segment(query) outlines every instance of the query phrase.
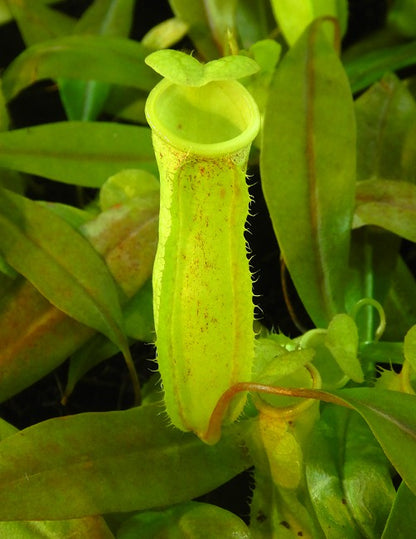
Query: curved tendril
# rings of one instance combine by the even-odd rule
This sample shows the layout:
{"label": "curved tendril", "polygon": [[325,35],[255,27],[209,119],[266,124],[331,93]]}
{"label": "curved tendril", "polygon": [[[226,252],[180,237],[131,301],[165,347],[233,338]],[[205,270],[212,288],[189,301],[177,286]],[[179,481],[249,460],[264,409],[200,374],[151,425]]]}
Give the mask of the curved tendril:
{"label": "curved tendril", "polygon": [[377,341],[381,338],[385,330],[386,326],[386,319],[384,310],[381,304],[376,300],[372,298],[362,298],[355,304],[351,312],[351,315],[355,320],[358,313],[363,307],[370,306],[374,307],[377,311],[379,315],[380,321],[378,326],[375,332],[374,340]]}

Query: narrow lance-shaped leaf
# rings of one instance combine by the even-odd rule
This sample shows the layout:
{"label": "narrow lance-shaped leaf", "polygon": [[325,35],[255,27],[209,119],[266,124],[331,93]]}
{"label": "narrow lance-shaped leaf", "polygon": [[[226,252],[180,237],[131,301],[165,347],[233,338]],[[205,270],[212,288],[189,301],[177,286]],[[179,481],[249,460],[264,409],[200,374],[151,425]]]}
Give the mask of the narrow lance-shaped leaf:
{"label": "narrow lance-shaped leaf", "polygon": [[47,41],[30,47],[23,52],[8,66],[3,75],[4,92],[6,99],[10,100],[26,87],[42,79],[51,79],[68,78],[80,80],[96,80],[116,84],[130,86],[149,91],[159,79],[144,63],[144,59],[149,52],[140,43],[127,39],[101,36],[83,35],[81,36],[67,36]]}
{"label": "narrow lance-shaped leaf", "polygon": [[123,350],[127,349],[127,343],[122,330],[122,318],[116,286],[104,262],[86,239],[60,218],[46,208],[30,200],[3,190],[0,194],[0,249],[9,264],[17,271],[23,275],[52,303],[62,311],[80,322],[105,334]]}
{"label": "narrow lance-shaped leaf", "polygon": [[63,519],[114,512],[123,512],[161,507],[190,500],[220,486],[252,464],[242,437],[246,422],[225,429],[221,440],[214,448],[202,443],[192,434],[185,434],[169,426],[162,412],[162,404],[158,403],[124,411],[101,413],[88,413],[45,421],[11,436],[0,443],[0,520],[31,519]]}
{"label": "narrow lance-shaped leaf", "polygon": [[354,201],[355,179],[355,127],[353,105],[348,82],[339,58],[321,28],[326,22],[318,20],[314,22],[280,63],[270,87],[269,99],[265,114],[261,160],[262,186],[274,229],[286,263],[297,290],[309,314],[317,326],[326,327],[333,315],[344,311],[344,287],[348,262],[350,231]]}
{"label": "narrow lance-shaped leaf", "polygon": [[108,177],[124,169],[143,168],[149,171],[156,170],[150,132],[149,128],[112,123],[98,122],[60,122],[0,133],[0,166],[45,177],[54,180],[89,187],[100,187]]}

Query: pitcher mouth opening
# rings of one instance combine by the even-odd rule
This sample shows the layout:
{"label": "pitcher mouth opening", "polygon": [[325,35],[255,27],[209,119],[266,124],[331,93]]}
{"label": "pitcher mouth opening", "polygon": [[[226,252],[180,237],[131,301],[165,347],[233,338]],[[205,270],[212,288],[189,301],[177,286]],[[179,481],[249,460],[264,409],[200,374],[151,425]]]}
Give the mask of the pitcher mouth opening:
{"label": "pitcher mouth opening", "polygon": [[164,79],[150,92],[146,105],[146,115],[149,125],[156,134],[170,144],[180,150],[206,156],[213,156],[236,152],[250,145],[258,133],[260,126],[260,116],[256,103],[248,91],[238,82],[233,80],[212,82],[200,87],[191,87],[178,85]]}

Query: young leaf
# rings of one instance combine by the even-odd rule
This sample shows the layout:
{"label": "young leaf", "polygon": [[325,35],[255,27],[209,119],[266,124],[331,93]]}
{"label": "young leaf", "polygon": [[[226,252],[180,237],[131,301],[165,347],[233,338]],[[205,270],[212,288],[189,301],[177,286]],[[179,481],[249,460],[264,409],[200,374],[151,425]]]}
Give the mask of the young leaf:
{"label": "young leaf", "polygon": [[169,426],[159,403],[117,412],[80,414],[72,416],[52,419],[38,424],[9,437],[0,443],[0,520],[33,519],[65,519],[105,513],[134,511],[161,507],[190,500],[221,485],[252,464],[241,435],[247,421],[224,430],[224,435],[219,443],[213,447],[203,444],[193,434],[185,434]]}
{"label": "young leaf", "polygon": [[147,32],[141,41],[144,46],[150,50],[157,50],[171,47],[185,37],[189,29],[187,24],[183,20],[176,17],[173,17],[160,23]]}
{"label": "young leaf", "polygon": [[348,262],[350,230],[354,202],[355,180],[355,129],[353,105],[348,82],[338,57],[322,30],[322,21],[315,21],[281,61],[271,84],[269,99],[265,113],[261,159],[262,187],[276,235],[289,271],[303,303],[317,326],[326,327],[334,315],[344,311],[344,287]]}
{"label": "young leaf", "polygon": [[8,263],[17,271],[23,275],[52,303],[62,311],[78,321],[103,333],[123,350],[128,346],[121,328],[122,318],[116,286],[106,265],[88,241],[64,221],[44,207],[30,200],[3,190],[0,194],[0,248]]}
{"label": "young leaf", "polygon": [[152,53],[146,57],[145,62],[158,73],[172,82],[180,85],[197,87],[202,86],[212,81],[237,79],[252,75],[260,69],[257,63],[249,57],[236,55],[232,56],[228,56],[202,64],[194,57],[179,51],[173,50],[160,50]]}
{"label": "young leaf", "polygon": [[123,169],[142,168],[152,172],[156,169],[149,128],[102,122],[60,122],[0,133],[0,166],[45,177],[54,180],[89,187],[100,187],[108,177]]}
{"label": "young leaf", "polygon": [[362,368],[357,356],[358,348],[358,332],[357,327],[353,319],[346,314],[337,314],[331,321],[328,327],[325,344],[337,362],[339,366],[345,374],[354,381],[358,383],[362,383],[364,379]]}
{"label": "young leaf", "polygon": [[149,91],[159,79],[144,63],[144,59],[149,52],[139,43],[129,39],[88,35],[62,37],[37,44],[27,49],[16,58],[8,67],[3,74],[4,91],[6,99],[10,100],[26,87],[42,79],[53,79],[66,78],[80,80],[96,80],[114,84],[130,86]]}

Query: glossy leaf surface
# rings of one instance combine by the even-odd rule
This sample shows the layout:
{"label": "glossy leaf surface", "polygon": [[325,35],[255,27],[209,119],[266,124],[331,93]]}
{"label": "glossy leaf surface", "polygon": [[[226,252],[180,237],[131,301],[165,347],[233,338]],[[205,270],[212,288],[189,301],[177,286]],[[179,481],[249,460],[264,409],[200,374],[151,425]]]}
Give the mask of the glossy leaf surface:
{"label": "glossy leaf surface", "polygon": [[403,481],[398,489],[396,498],[383,533],[380,539],[406,539],[412,536],[416,527],[416,514],[415,510],[416,502],[416,496],[407,486]]}
{"label": "glossy leaf surface", "polygon": [[[327,16],[338,18],[343,35],[347,27],[348,9],[348,3],[344,0],[305,0],[271,0],[271,3],[275,17],[287,41],[291,47],[297,40],[311,22],[318,17]],[[327,27],[328,37],[333,38],[333,28]]]}
{"label": "glossy leaf surface", "polygon": [[3,76],[4,91],[7,100],[10,100],[26,87],[42,79],[55,79],[64,78],[82,80],[96,80],[114,84],[136,87],[143,90],[150,90],[159,79],[144,63],[144,59],[148,52],[140,43],[128,39],[88,35],[78,36],[74,35],[55,39],[40,43],[29,48],[17,57],[8,67]]}
{"label": "glossy leaf surface", "polygon": [[354,201],[355,175],[355,127],[351,96],[347,79],[337,55],[323,33],[320,22],[315,22],[280,63],[270,87],[270,95],[265,114],[261,160],[262,186],[276,235],[286,263],[297,290],[309,314],[317,326],[325,327],[333,315],[344,310],[343,288],[349,247],[350,226]]}
{"label": "glossy leaf surface", "polygon": [[390,476],[388,462],[379,445],[363,420],[359,416],[344,409],[325,406],[308,444],[306,463],[306,475],[313,505],[321,525],[327,537],[340,538],[380,537],[395,493]]}
{"label": "glossy leaf surface", "polygon": [[155,404],[120,412],[88,413],[49,420],[19,432],[0,443],[0,493],[3,500],[0,509],[0,519],[57,519],[76,518],[86,515],[149,509],[187,501],[217,487],[248,467],[251,463],[241,437],[242,424],[226,429],[220,442],[212,448],[202,443],[192,434],[185,434],[168,425],[160,402]]}
{"label": "glossy leaf surface", "polygon": [[144,168],[151,171],[155,170],[154,157],[151,141],[150,131],[148,128],[101,122],[60,122],[0,133],[0,166],[32,174],[67,183],[91,187],[100,187],[108,177],[123,169],[132,168]]}
{"label": "glossy leaf surface", "polygon": [[354,389],[345,389],[334,393],[360,413],[367,423],[389,459],[403,479],[412,491],[416,493],[416,472],[413,462],[413,457],[416,447],[416,396],[388,390],[375,390],[371,388],[356,388]]}

